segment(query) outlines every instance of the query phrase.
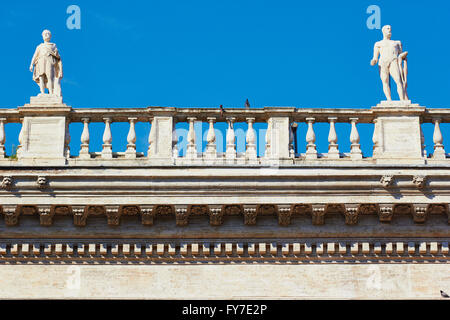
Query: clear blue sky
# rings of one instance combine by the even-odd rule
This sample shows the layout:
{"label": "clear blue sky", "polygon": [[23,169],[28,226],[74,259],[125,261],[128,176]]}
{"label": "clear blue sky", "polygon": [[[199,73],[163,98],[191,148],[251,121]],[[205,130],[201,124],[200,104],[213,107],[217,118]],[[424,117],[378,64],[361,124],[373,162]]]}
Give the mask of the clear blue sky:
{"label": "clear blue sky", "polygon": [[[1,2],[0,22],[4,45],[0,53],[2,67],[0,107],[14,107],[29,102],[29,97],[38,93],[38,87],[32,80],[28,67],[35,48],[42,40],[41,33],[44,28],[50,29],[63,59],[64,73],[62,87],[65,104],[75,107],[211,106],[241,107],[247,97],[253,106],[340,107],[356,107],[369,108],[384,99],[377,68],[369,65],[375,41],[381,38],[381,30],[368,30],[366,23],[368,16],[366,10],[369,5],[378,5],[381,10],[381,24],[391,24],[393,28],[393,39],[401,40],[408,54],[408,92],[412,101],[428,107],[449,107],[450,61],[446,56],[450,49],[450,2],[445,0],[415,1],[302,1],[265,0],[114,1],[31,1]],[[81,9],[81,30],[70,30],[66,27],[67,7],[76,3]]]}

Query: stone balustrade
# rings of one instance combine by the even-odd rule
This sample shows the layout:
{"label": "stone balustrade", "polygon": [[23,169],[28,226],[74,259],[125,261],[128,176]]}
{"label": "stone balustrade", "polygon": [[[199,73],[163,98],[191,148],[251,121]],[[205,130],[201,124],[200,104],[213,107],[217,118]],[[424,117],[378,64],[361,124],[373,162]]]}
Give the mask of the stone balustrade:
{"label": "stone balustrade", "polygon": [[[148,165],[228,165],[233,164],[248,165],[287,165],[309,163],[357,163],[361,162],[380,163],[431,163],[446,160],[440,123],[450,122],[450,109],[427,109],[418,105],[384,102],[369,109],[332,109],[281,107],[269,107],[249,109],[174,108],[170,107],[126,108],[105,109],[101,108],[71,108],[64,105],[53,107],[26,105],[15,109],[0,109],[0,157],[2,165],[91,165],[99,162]],[[22,122],[16,159],[7,158],[5,151],[5,124]],[[114,138],[111,132],[111,126],[119,122],[129,123],[125,152],[113,152]],[[358,128],[359,124],[370,124],[373,128],[373,155],[363,155]],[[148,136],[148,152],[136,152],[137,137],[135,126],[139,123],[147,123],[150,128]],[[91,123],[104,123],[101,152],[94,152],[90,149]],[[328,153],[319,153],[316,145],[317,123],[328,123]],[[431,123],[434,127],[433,141],[434,153],[426,154],[422,128],[423,123]],[[75,143],[68,127],[75,123],[82,124],[79,155],[72,154],[69,147]],[[351,128],[349,136],[337,136],[336,124],[347,123]],[[343,150],[338,143],[345,140],[350,143],[350,150]],[[245,142],[245,149],[238,150],[237,138]],[[306,143],[306,149],[303,154],[297,150],[297,145]],[[300,134],[298,128],[303,124],[307,127],[306,135]],[[199,137],[198,127],[202,128],[207,127]],[[255,130],[255,125],[262,125],[264,130]],[[217,129],[219,123],[226,124],[221,126],[222,130]],[[204,147],[198,142],[205,139]],[[179,128],[185,123],[184,130]]]}

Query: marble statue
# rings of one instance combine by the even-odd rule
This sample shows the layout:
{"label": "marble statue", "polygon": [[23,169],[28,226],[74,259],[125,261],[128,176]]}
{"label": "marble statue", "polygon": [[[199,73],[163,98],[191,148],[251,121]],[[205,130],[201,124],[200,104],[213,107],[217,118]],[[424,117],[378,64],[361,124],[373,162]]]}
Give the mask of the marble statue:
{"label": "marble statue", "polygon": [[47,88],[50,95],[61,96],[61,90],[60,81],[63,76],[61,57],[55,44],[50,42],[51,38],[51,32],[48,30],[43,30],[42,35],[44,42],[37,46],[30,65],[30,71],[33,72],[33,80],[39,85],[40,89],[41,95],[45,95],[45,88]]}
{"label": "marble statue", "polygon": [[383,39],[375,43],[373,57],[370,64],[373,66],[378,62],[380,75],[383,86],[383,90],[388,101],[391,101],[390,76],[393,78],[396,84],[398,93],[400,100],[409,100],[407,93],[407,56],[408,52],[403,52],[401,41],[391,40],[391,25],[385,25],[382,29]]}

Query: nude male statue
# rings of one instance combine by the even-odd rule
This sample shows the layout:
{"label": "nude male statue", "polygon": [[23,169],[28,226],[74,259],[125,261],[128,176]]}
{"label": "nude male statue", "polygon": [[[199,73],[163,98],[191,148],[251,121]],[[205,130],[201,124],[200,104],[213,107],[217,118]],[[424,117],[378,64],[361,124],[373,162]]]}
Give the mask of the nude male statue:
{"label": "nude male statue", "polygon": [[[407,93],[407,56],[408,52],[402,52],[402,45],[400,41],[391,40],[391,25],[386,25],[382,28],[383,40],[376,42],[374,46],[374,51],[373,58],[370,63],[373,67],[378,61],[380,74],[383,85],[383,90],[388,101],[391,101],[390,76],[393,78],[397,86],[397,90],[400,100],[409,100]],[[377,59],[380,54],[380,60]]]}
{"label": "nude male statue", "polygon": [[[60,80],[63,76],[61,57],[55,44],[50,42],[51,38],[51,32],[48,30],[43,30],[42,35],[44,42],[37,46],[30,65],[30,71],[33,72],[33,80],[39,84],[41,94],[45,94],[45,88],[48,88],[49,94],[52,95],[61,96]],[[34,66],[34,72],[32,71]]]}

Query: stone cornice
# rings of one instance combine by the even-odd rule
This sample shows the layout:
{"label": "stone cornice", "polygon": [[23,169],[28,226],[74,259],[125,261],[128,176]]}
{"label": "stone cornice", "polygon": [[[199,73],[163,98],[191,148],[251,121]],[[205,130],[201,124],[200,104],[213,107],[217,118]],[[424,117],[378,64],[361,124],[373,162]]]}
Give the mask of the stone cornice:
{"label": "stone cornice", "polygon": [[34,216],[39,217],[41,226],[52,226],[54,217],[64,217],[68,219],[72,218],[75,226],[84,227],[92,217],[105,217],[105,223],[110,226],[119,226],[122,216],[137,216],[145,226],[152,226],[154,221],[162,218],[174,220],[174,227],[185,227],[189,225],[190,219],[197,218],[208,219],[212,227],[221,226],[230,217],[235,218],[240,216],[244,225],[257,225],[258,218],[273,217],[273,226],[277,223],[281,226],[290,226],[292,218],[301,217],[308,217],[313,225],[319,226],[325,224],[328,217],[333,217],[332,223],[336,224],[336,216],[342,217],[342,221],[348,226],[357,225],[360,218],[372,215],[378,216],[381,223],[389,223],[397,216],[409,216],[417,224],[424,224],[429,216],[443,216],[442,222],[450,223],[450,211],[447,203],[435,203],[431,204],[417,203],[365,203],[359,204],[321,203],[309,204],[305,203],[283,204],[230,204],[216,205],[194,204],[179,204],[175,205],[169,203],[165,204],[157,204],[137,205],[133,204],[121,205],[67,205],[63,204],[55,205],[4,205],[0,207],[4,217],[5,225],[10,226],[19,226],[21,216]]}

